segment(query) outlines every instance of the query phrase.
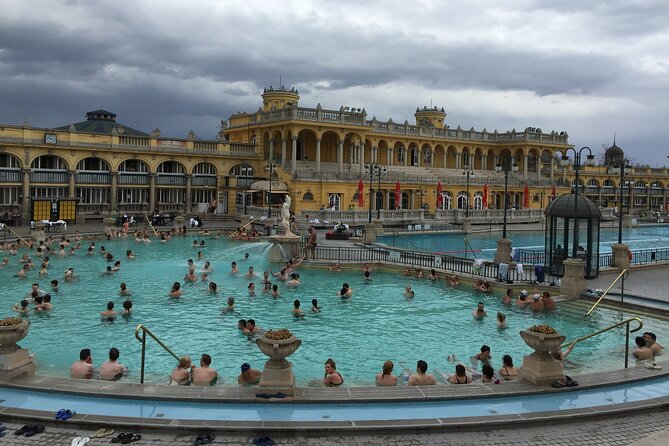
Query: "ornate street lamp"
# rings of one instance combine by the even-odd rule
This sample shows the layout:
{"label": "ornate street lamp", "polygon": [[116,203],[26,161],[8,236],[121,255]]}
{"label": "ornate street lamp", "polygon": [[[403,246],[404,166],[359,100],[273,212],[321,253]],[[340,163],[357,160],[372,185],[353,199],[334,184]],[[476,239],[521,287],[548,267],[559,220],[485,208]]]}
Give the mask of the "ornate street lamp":
{"label": "ornate street lamp", "polygon": [[[593,166],[595,163],[595,158],[590,148],[588,147],[583,147],[577,151],[575,148],[569,148],[564,152],[573,151],[574,153],[574,158],[573,167],[575,171],[574,202],[574,228],[572,252],[572,257],[577,259],[577,255],[579,236],[578,209],[579,174],[581,165],[581,159],[583,151],[587,151],[588,154],[586,159],[584,165],[589,166]],[[567,167],[570,163],[570,159],[567,155],[563,155],[561,162],[561,167]]]}
{"label": "ornate street lamp", "polygon": [[[380,190],[381,176],[389,174],[386,166],[375,163],[367,163],[365,166],[365,172],[369,175],[370,181],[370,196],[369,205],[368,222],[371,223],[372,221],[372,206],[373,180],[375,175],[378,175],[378,183],[377,194]],[[377,219],[380,219],[380,208],[381,207],[377,206]],[[376,203],[376,200],[373,201]]]}
{"label": "ornate street lamp", "polygon": [[507,239],[507,211],[508,205],[507,201],[508,191],[508,176],[510,171],[517,172],[518,170],[518,166],[512,159],[510,155],[508,155],[501,161],[504,163],[496,165],[495,170],[498,172],[504,171],[504,207],[503,230],[503,239]]}
{"label": "ornate street lamp", "polygon": [[466,197],[467,195],[466,204],[466,218],[470,217],[469,216],[470,202],[470,195],[469,190],[470,182],[470,178],[472,178],[475,176],[474,171],[468,168],[462,173],[466,178]]}
{"label": "ornate street lamp", "polygon": [[276,165],[274,161],[271,160],[266,163],[265,169],[269,174],[269,186],[268,209],[268,218],[272,218],[272,191],[273,175]]}
{"label": "ornate street lamp", "polygon": [[611,169],[611,173],[616,174],[620,174],[619,193],[619,200],[620,204],[619,208],[618,235],[618,244],[622,244],[623,213],[623,187],[625,183],[624,176],[625,174],[626,162],[624,159],[624,154],[621,154],[620,163],[615,165],[616,166]]}

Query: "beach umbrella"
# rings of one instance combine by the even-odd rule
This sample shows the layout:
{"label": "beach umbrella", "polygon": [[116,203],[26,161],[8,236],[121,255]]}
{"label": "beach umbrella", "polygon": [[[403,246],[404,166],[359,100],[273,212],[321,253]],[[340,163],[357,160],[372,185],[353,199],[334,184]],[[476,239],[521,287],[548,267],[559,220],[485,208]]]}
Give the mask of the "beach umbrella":
{"label": "beach umbrella", "polygon": [[554,184],[552,187],[551,196],[551,200],[555,200],[556,196],[556,189]]}
{"label": "beach umbrella", "polygon": [[483,190],[482,207],[485,209],[487,209],[488,205],[488,196],[489,190],[488,192],[488,187],[487,183],[485,184],[484,185]]}
{"label": "beach umbrella", "polygon": [[441,208],[443,205],[442,187],[442,183],[440,182],[438,182],[436,190],[437,198],[437,208]]}
{"label": "beach umbrella", "polygon": [[523,208],[528,208],[529,206],[529,188],[527,184],[526,184],[524,188],[523,195]]}
{"label": "beach umbrella", "polygon": [[401,205],[401,197],[400,193],[401,193],[400,183],[401,182],[397,181],[395,187],[395,207],[396,209],[400,209]]}
{"label": "beach umbrella", "polygon": [[362,180],[360,180],[358,186],[358,208],[362,208],[364,204],[364,186]]}

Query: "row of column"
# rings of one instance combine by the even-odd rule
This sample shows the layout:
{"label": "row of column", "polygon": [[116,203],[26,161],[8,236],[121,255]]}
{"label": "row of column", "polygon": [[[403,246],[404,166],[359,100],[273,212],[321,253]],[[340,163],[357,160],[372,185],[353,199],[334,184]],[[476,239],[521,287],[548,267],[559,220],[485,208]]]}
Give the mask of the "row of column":
{"label": "row of column", "polygon": [[[367,162],[378,163],[378,147],[372,145],[371,152],[371,160],[365,160],[365,153],[363,144],[352,144],[348,162],[351,164],[358,164],[361,174],[364,170],[364,164]],[[295,173],[297,162],[297,137],[293,137],[291,151],[291,173]],[[343,141],[340,141],[337,146],[337,152],[336,156],[338,173],[343,172]],[[321,139],[316,139],[316,170],[320,173],[321,155]],[[286,166],[287,146],[287,139],[282,140],[281,162],[282,166]],[[528,180],[528,173],[529,155],[524,155],[523,173],[524,179]],[[394,165],[393,148],[386,148],[386,158],[388,161],[388,165]],[[465,167],[462,161],[462,151],[456,154],[456,169],[461,169]],[[416,147],[417,153],[416,166],[420,167],[422,164],[422,149]],[[537,161],[536,176],[537,181],[541,178],[541,161]],[[488,155],[482,155],[482,170],[487,170]],[[270,140],[270,160],[273,160],[274,150],[274,140]],[[553,181],[553,177],[554,159],[550,159],[550,180]],[[408,161],[409,151],[406,151],[403,165],[408,165]],[[494,161],[494,165],[499,164],[499,157],[495,154]],[[429,166],[434,168],[434,157],[431,157]],[[446,168],[446,159],[444,159],[444,164],[443,168]]]}
{"label": "row of column", "polygon": [[[23,169],[22,186],[22,194],[23,196],[21,212],[26,214],[30,213],[30,208],[31,204],[30,197],[30,169]],[[110,198],[110,209],[115,211],[118,206],[117,194],[118,186],[118,172],[110,172],[111,177]],[[149,185],[149,203],[152,207],[156,202],[156,173],[149,173],[150,180]],[[186,174],[186,210],[190,211],[192,204],[191,192],[192,188],[192,174]],[[76,186],[75,177],[76,171],[68,171],[69,176],[68,181],[68,198],[76,198]]]}

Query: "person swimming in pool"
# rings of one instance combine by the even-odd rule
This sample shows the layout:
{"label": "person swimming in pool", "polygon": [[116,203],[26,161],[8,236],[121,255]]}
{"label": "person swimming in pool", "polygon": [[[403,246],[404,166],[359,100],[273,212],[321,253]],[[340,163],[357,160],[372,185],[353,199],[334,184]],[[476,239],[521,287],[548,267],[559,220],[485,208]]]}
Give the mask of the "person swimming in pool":
{"label": "person swimming in pool", "polygon": [[341,290],[339,291],[338,296],[342,298],[350,298],[352,295],[353,291],[350,287],[348,283],[344,283],[342,286]]}
{"label": "person swimming in pool", "polygon": [[183,291],[181,289],[181,284],[178,282],[174,282],[170,292],[169,293],[169,297],[172,298],[178,298],[182,296],[183,295]]}
{"label": "person swimming in pool", "polygon": [[117,313],[114,309],[114,302],[110,300],[107,304],[106,310],[100,313],[102,319],[108,321],[112,321],[116,319]]}

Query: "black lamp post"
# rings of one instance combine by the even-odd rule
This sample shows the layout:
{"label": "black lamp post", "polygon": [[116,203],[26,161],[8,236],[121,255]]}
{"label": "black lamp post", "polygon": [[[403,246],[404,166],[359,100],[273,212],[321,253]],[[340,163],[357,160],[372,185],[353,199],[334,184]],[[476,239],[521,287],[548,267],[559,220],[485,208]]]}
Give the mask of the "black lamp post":
{"label": "black lamp post", "polygon": [[622,244],[623,215],[623,188],[624,182],[625,164],[624,155],[621,154],[620,164],[616,164],[616,166],[612,169],[612,173],[620,173],[620,178],[619,195],[620,203],[618,227],[618,244]]}
{"label": "black lamp post", "polygon": [[[377,163],[369,163],[365,165],[365,171],[369,174],[370,180],[370,196],[369,205],[368,222],[371,223],[372,221],[372,203],[373,183],[374,175],[378,175],[378,184],[377,193],[380,189],[381,175],[387,175],[388,172],[386,166],[380,165]],[[377,219],[380,219],[380,209],[377,205]]]}
{"label": "black lamp post", "polygon": [[467,168],[462,174],[467,177],[466,178],[466,197],[467,195],[466,204],[466,218],[470,217],[469,216],[470,202],[470,195],[469,190],[470,182],[470,178],[473,178],[475,175],[472,169]]}
{"label": "black lamp post", "polygon": [[268,173],[269,171],[269,186],[268,209],[268,218],[272,218],[272,207],[271,209],[272,201],[272,192],[273,174],[275,166],[275,162],[271,160],[266,164],[265,169]]}
{"label": "black lamp post", "polygon": [[496,164],[495,170],[498,172],[504,171],[504,207],[503,230],[503,239],[507,239],[507,210],[508,206],[507,202],[508,190],[508,176],[510,171],[517,172],[518,170],[518,166],[512,159],[510,155],[508,155],[502,160],[503,164]]}
{"label": "black lamp post", "polygon": [[[567,148],[566,153],[570,150],[574,152],[574,161],[573,165],[575,172],[574,201],[574,228],[572,252],[572,259],[577,257],[579,235],[578,210],[579,171],[580,173],[582,151],[587,151],[588,155],[584,165],[589,166],[593,166],[595,163],[595,159],[589,147],[583,147],[577,151],[575,148]],[[570,160],[568,156],[564,155],[561,161],[561,165],[564,167],[569,166]]]}

